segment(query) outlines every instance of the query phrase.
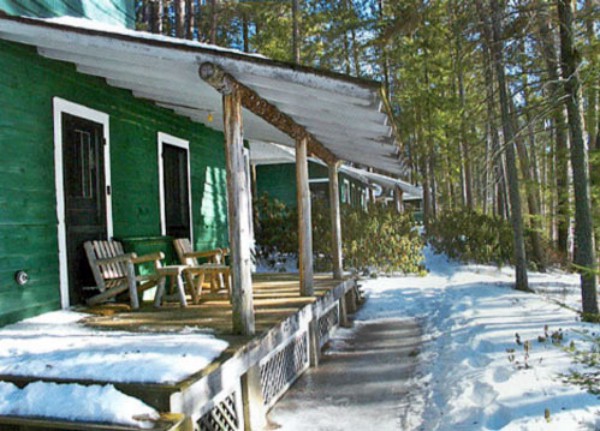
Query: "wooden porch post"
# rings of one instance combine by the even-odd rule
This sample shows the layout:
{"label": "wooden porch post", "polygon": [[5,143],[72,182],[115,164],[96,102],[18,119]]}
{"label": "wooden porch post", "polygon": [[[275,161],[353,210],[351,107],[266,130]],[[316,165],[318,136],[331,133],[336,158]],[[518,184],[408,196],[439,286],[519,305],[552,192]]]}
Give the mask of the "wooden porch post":
{"label": "wooden porch post", "polygon": [[394,196],[395,208],[397,212],[397,213],[401,214],[404,212],[403,197],[403,191],[400,187],[396,187],[394,190]]}
{"label": "wooden porch post", "polygon": [[246,177],[243,140],[243,130],[241,97],[234,85],[229,91],[223,92],[223,104],[227,181],[229,237],[230,241],[232,274],[232,308],[233,332],[238,334],[251,335],[255,334],[255,319],[253,305],[251,271],[251,241],[249,227],[251,214],[248,214],[250,194],[248,187],[249,182]]}
{"label": "wooden porch post", "polygon": [[328,164],[329,170],[329,188],[330,214],[332,226],[332,252],[333,274],[334,279],[339,280],[343,279],[343,267],[342,244],[341,221],[338,174],[339,162]]}
{"label": "wooden porch post", "polygon": [[312,296],[314,292],[313,285],[313,260],[312,237],[311,208],[307,152],[308,140],[305,136],[296,140],[296,171],[297,193],[298,224],[299,256],[300,292],[302,296]]}

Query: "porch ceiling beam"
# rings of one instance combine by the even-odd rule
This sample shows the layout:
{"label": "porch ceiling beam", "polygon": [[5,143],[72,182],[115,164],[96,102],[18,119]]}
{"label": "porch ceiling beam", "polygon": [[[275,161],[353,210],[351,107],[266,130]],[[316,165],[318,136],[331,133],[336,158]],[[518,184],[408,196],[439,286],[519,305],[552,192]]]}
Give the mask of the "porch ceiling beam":
{"label": "porch ceiling beam", "polygon": [[305,138],[307,142],[307,150],[319,158],[327,162],[334,162],[338,160],[338,157],[328,149],[302,126],[298,124],[290,117],[281,111],[275,106],[225,72],[219,66],[212,63],[203,63],[198,70],[201,78],[223,94],[231,93],[234,90],[240,94],[242,105],[247,109],[260,117],[297,141]]}

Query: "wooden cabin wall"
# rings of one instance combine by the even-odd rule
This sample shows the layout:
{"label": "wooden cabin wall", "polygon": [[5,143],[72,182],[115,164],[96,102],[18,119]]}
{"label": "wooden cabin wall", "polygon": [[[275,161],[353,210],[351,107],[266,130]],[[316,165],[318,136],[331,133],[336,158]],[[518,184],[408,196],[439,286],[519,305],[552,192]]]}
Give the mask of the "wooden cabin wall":
{"label": "wooden cabin wall", "polygon": [[296,199],[296,175],[294,163],[287,163],[283,164],[263,165],[256,166],[256,180],[257,196],[260,197],[266,194],[272,199],[276,199],[282,202],[287,206],[295,208],[297,204]]}
{"label": "wooden cabin wall", "polygon": [[[19,44],[0,41],[0,161],[0,325],[60,307],[56,204],[52,99],[56,96],[107,113],[110,117],[110,137],[114,237],[149,236],[160,235],[157,135],[159,131],[190,141],[192,196],[195,246],[200,249],[228,246],[225,163],[223,135],[152,104],[133,97],[130,92],[108,86],[104,80],[77,73],[73,65],[41,58],[33,48]],[[31,280],[24,286],[18,286],[14,280],[14,272],[21,269],[27,270]]]}
{"label": "wooden cabin wall", "polygon": [[0,0],[0,9],[11,15],[45,18],[64,16],[70,16],[89,19],[107,24],[124,26],[134,30],[135,27],[135,2],[132,0],[113,0],[109,1],[87,0],[30,0],[26,1],[20,0]]}
{"label": "wooden cabin wall", "polygon": [[[270,198],[276,199],[284,203],[288,206],[295,208],[297,204],[296,197],[296,184],[295,163],[281,163],[283,164],[263,165],[257,165],[256,170],[257,194],[259,197],[266,193]],[[340,199],[342,203],[342,195],[345,179],[349,182],[351,187],[355,184],[355,193],[362,193],[366,185],[340,171],[339,175],[340,193]],[[328,168],[320,164],[309,161],[309,179],[328,179]],[[351,196],[353,206],[360,206],[360,196],[355,197]]]}

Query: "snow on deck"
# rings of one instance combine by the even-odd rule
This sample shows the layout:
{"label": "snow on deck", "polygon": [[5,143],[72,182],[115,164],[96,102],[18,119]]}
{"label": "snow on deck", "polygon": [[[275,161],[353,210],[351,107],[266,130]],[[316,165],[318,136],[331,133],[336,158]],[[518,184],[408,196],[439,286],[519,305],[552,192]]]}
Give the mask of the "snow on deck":
{"label": "snow on deck", "polygon": [[37,382],[32,383],[21,389],[11,383],[0,382],[0,416],[13,416],[47,418],[58,420],[103,423],[131,426],[142,428],[153,428],[153,421],[160,419],[158,413],[152,408],[135,398],[125,395],[111,385],[101,386],[97,385],[85,386],[74,384],[61,384]]}
{"label": "snow on deck", "polygon": [[78,322],[89,315],[68,311],[58,311],[41,315],[0,329],[0,375],[99,381],[100,382],[173,383],[181,381],[206,367],[228,347],[228,343],[198,328],[188,328],[166,333],[147,333],[93,329]]}

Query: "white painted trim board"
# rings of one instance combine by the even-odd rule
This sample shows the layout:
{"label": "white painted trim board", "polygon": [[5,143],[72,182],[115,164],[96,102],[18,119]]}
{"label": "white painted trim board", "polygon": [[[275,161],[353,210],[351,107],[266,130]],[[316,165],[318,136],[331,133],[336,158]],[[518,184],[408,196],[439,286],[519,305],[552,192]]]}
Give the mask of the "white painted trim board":
{"label": "white painted trim board", "polygon": [[189,220],[190,226],[190,242],[194,245],[194,232],[193,215],[192,198],[191,175],[191,155],[189,141],[158,131],[157,138],[158,167],[159,181],[159,195],[160,223],[161,235],[166,235],[166,215],[165,200],[164,177],[164,169],[162,157],[164,144],[175,146],[186,150],[187,154],[187,169],[188,191]]}

